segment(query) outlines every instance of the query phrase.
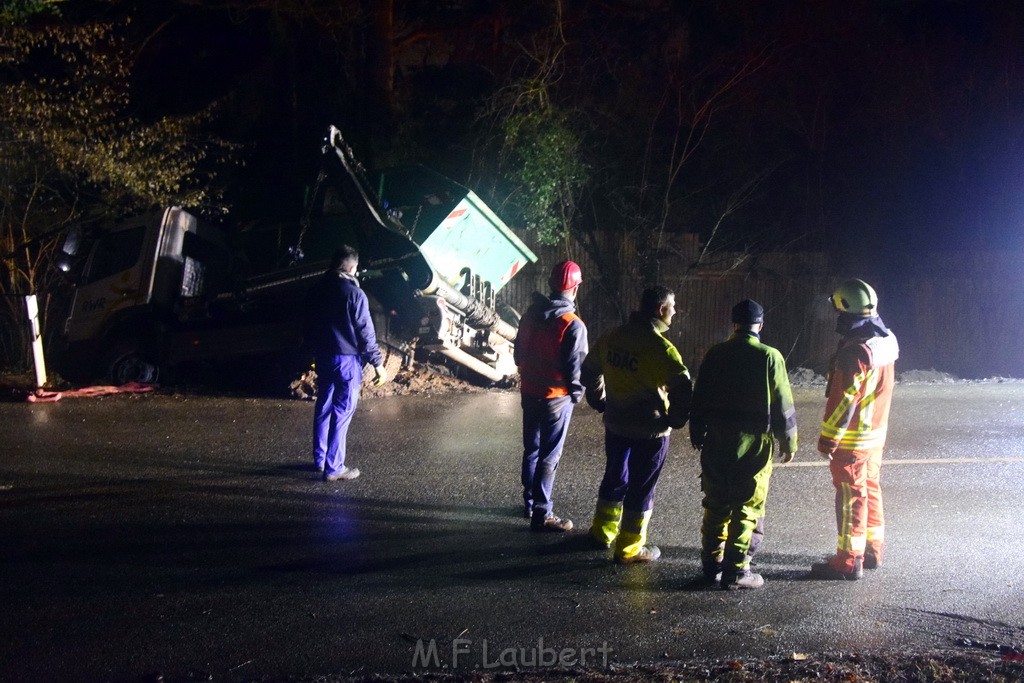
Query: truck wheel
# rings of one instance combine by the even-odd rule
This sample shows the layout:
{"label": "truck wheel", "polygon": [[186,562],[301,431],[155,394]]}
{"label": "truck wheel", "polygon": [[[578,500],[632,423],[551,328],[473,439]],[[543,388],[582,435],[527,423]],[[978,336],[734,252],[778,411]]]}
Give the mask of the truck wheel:
{"label": "truck wheel", "polygon": [[498,314],[501,319],[514,327],[518,328],[522,316],[517,309],[506,303],[502,302],[498,304],[497,309]]}
{"label": "truck wheel", "polygon": [[159,375],[159,369],[157,365],[144,358],[134,346],[120,346],[108,355],[108,360],[105,365],[107,369],[107,375],[113,384],[118,386],[131,382],[143,384],[152,384],[157,382]]}
{"label": "truck wheel", "polygon": [[[383,366],[388,375],[388,382],[390,382],[402,368],[403,362],[403,354],[385,343],[378,343],[383,359]],[[372,384],[375,374],[372,366],[366,365],[363,370],[363,384]]]}
{"label": "truck wheel", "polygon": [[[312,400],[316,398],[317,386],[317,377],[315,369],[308,369],[297,376],[289,385],[288,389],[292,398],[303,400]],[[384,361],[384,366],[390,382],[402,368],[404,360],[404,354],[385,343],[380,343],[379,347]],[[368,365],[363,367],[363,384],[372,385],[374,374],[373,367]]]}

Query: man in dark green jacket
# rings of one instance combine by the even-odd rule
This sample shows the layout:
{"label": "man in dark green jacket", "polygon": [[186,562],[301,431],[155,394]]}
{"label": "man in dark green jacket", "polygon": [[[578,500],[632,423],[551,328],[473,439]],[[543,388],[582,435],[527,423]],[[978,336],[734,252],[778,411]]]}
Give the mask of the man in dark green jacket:
{"label": "man in dark green jacket", "polygon": [[749,570],[750,560],[760,542],[774,449],[773,437],[779,441],[782,463],[790,463],[797,448],[797,428],[794,404],[784,359],[778,350],[760,342],[759,335],[763,325],[764,310],[757,302],[747,299],[732,308],[733,333],[728,340],[712,347],[707,353],[698,371],[692,403],[690,423],[691,443],[701,451],[702,482],[704,515],[701,531],[702,567],[705,578],[728,590],[760,588],[764,582],[762,576]]}

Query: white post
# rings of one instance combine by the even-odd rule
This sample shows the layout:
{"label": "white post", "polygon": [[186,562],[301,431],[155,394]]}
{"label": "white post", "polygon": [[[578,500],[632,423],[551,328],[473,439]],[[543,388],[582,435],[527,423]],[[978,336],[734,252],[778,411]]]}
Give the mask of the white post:
{"label": "white post", "polygon": [[39,312],[36,297],[35,295],[29,295],[25,297],[29,326],[29,330],[32,343],[33,356],[37,388],[42,388],[46,383],[46,373],[39,318]]}

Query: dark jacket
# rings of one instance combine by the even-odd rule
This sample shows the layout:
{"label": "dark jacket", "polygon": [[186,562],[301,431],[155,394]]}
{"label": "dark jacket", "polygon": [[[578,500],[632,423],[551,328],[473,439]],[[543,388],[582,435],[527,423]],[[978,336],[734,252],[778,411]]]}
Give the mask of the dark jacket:
{"label": "dark jacket", "polygon": [[779,442],[782,450],[792,453],[797,450],[798,440],[795,408],[784,358],[778,350],[760,342],[758,335],[751,332],[736,332],[726,341],[712,347],[707,353],[699,369],[694,391],[690,423],[691,441],[696,448],[704,447],[707,432],[711,428],[754,434],[771,433]]}
{"label": "dark jacket", "polygon": [[582,400],[584,390],[580,378],[581,366],[588,352],[587,330],[583,322],[575,313],[575,306],[572,301],[561,298],[550,299],[538,293],[534,293],[532,302],[520,322],[514,349],[514,359],[520,371],[522,395],[538,398],[551,398],[571,396],[573,404]]}
{"label": "dark jacket", "polygon": [[315,355],[357,355],[362,361],[379,367],[383,362],[369,310],[367,298],[353,275],[336,270],[328,270],[311,289],[308,296],[305,335],[305,343]]}

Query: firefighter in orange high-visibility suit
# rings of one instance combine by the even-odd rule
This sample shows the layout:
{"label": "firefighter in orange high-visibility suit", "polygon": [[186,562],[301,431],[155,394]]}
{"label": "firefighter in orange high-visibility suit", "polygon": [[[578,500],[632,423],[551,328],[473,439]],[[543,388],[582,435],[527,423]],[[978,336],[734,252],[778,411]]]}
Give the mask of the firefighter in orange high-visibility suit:
{"label": "firefighter in orange high-visibility suit", "polygon": [[878,301],[874,288],[860,280],[849,280],[839,285],[831,297],[838,314],[837,331],[843,337],[831,361],[826,396],[826,406],[817,449],[829,462],[836,493],[836,512],[838,533],[837,552],[825,562],[812,564],[811,574],[814,579],[854,580],[863,577],[863,568],[874,569],[882,563],[884,543],[884,518],[880,480],[880,470],[894,384],[894,364],[900,354],[896,338],[877,315]]}

